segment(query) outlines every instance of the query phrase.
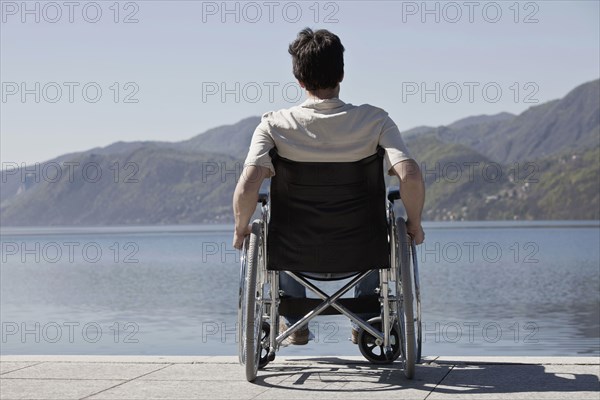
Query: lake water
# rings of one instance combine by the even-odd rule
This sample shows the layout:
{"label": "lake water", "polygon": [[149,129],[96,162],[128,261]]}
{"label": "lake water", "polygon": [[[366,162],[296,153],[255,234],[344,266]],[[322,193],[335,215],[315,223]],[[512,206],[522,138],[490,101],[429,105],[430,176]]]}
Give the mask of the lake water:
{"label": "lake water", "polygon": [[[239,272],[238,253],[231,246],[230,226],[186,226],[177,227],[93,228],[6,228],[1,231],[0,314],[2,325],[1,354],[90,354],[237,355],[235,329]],[[553,221],[549,222],[498,222],[430,223],[425,226],[427,242],[418,247],[424,326],[424,355],[600,355],[600,224],[596,221]],[[281,355],[360,355],[357,347],[349,343],[350,323],[342,317],[318,317],[310,326],[315,338],[309,345],[281,349]]]}

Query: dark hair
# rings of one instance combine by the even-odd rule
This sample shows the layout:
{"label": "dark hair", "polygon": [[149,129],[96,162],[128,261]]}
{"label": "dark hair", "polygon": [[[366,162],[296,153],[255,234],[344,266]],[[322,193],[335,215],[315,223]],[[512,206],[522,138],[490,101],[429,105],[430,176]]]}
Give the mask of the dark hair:
{"label": "dark hair", "polygon": [[292,56],[294,77],[303,83],[306,89],[312,91],[319,89],[335,88],[342,79],[344,72],[344,65],[343,56],[344,48],[338,36],[324,29],[318,30],[314,32],[309,28],[304,28],[298,35],[295,41],[290,44],[288,51]]}

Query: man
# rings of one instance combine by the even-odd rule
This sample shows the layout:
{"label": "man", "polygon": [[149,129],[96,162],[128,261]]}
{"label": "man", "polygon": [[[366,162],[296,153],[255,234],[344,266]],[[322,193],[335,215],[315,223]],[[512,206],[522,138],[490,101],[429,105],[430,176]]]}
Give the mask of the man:
{"label": "man", "polygon": [[[398,128],[384,110],[368,105],[355,106],[339,100],[340,85],[344,76],[343,47],[339,38],[327,30],[313,31],[307,28],[300,32],[288,50],[292,57],[294,74],[300,85],[307,93],[307,100],[301,105],[264,114],[253,135],[243,172],[234,192],[233,203],[235,222],[233,247],[241,249],[245,236],[250,234],[249,222],[256,207],[260,187],[264,179],[272,177],[275,173],[268,151],[276,147],[280,156],[294,161],[307,162],[348,162],[357,161],[374,154],[378,145],[385,149],[388,173],[399,177],[401,198],[407,213],[407,232],[418,245],[425,239],[421,221],[425,192],[419,165],[409,157]],[[280,288],[286,295],[294,297],[305,297],[304,287],[285,274],[281,274]],[[372,279],[365,279],[356,288],[355,295],[372,294],[378,283],[378,275],[371,274]],[[309,336],[308,327],[297,331],[288,338],[288,344],[307,344]],[[354,326],[352,338],[356,342],[357,330]],[[287,320],[288,327],[296,321]]]}

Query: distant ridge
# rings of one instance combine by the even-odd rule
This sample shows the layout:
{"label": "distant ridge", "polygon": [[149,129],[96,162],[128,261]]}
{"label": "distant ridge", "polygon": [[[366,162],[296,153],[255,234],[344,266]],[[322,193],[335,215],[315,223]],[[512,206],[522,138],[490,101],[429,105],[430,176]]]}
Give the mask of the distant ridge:
{"label": "distant ridge", "polygon": [[486,124],[511,120],[515,117],[515,115],[507,112],[502,112],[497,114],[491,115],[481,115],[464,118],[454,122],[447,126],[452,129],[460,129],[464,128],[468,126]]}
{"label": "distant ridge", "polygon": [[211,129],[190,139],[179,143],[182,148],[186,148],[190,150],[215,152],[227,154],[242,159],[246,156],[252,135],[255,129],[260,122],[261,117],[249,117],[231,125],[225,125]]}
{"label": "distant ridge", "polygon": [[451,124],[445,129],[439,131],[439,137],[444,141],[452,143],[462,143],[472,148],[498,162],[507,163],[531,160],[559,153],[567,149],[572,150],[581,149],[600,144],[600,80],[595,80],[576,87],[563,98],[535,106],[512,118],[502,118],[495,121],[487,120],[480,124]]}
{"label": "distant ridge", "polygon": [[[433,127],[421,126],[402,133],[412,156],[424,167],[427,189],[426,220],[580,219],[600,219],[600,79],[577,86],[563,98],[535,106],[518,115],[503,113],[467,117],[445,126]],[[65,173],[58,179],[36,176],[18,169],[1,171],[0,216],[2,226],[77,226],[218,223],[232,221],[231,198],[254,130],[261,119],[255,115],[230,125],[219,126],[182,142],[162,142],[152,141],[120,142],[82,152],[66,154],[38,165],[41,171],[50,164],[76,163],[81,166],[96,165],[102,172],[102,179],[95,181],[82,175],[80,170],[72,177]],[[500,176],[489,175],[490,166],[500,170]]]}

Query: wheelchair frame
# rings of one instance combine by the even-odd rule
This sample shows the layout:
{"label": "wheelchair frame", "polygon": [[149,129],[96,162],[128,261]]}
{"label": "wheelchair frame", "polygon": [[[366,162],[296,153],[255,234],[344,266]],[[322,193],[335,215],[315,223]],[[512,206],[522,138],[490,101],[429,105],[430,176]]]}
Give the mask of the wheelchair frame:
{"label": "wheelchair frame", "polygon": [[[348,291],[367,276],[374,273],[374,269],[362,272],[350,272],[344,277],[353,278],[330,296],[308,280],[314,274],[267,270],[266,265],[269,207],[268,194],[260,193],[258,201],[261,205],[261,218],[253,221],[251,234],[245,239],[241,256],[240,283],[238,311],[239,363],[244,365],[247,381],[254,381],[259,370],[275,359],[276,352],[287,337],[310,322],[314,318],[331,306],[359,326],[358,346],[363,356],[373,363],[390,363],[400,357],[405,376],[409,379],[414,378],[415,366],[421,360],[421,311],[419,278],[415,246],[407,234],[403,217],[395,218],[393,207],[394,201],[400,198],[398,189],[388,190],[386,213],[390,254],[390,269],[377,269],[379,276],[378,292],[381,312],[380,316],[365,321],[338,301]],[[317,295],[323,302],[283,332],[279,332],[279,308],[280,302],[279,273],[285,273]],[[378,346],[382,353],[378,356],[372,351]]]}

